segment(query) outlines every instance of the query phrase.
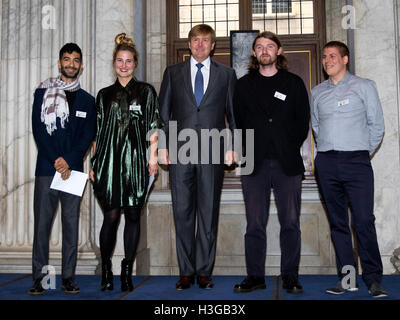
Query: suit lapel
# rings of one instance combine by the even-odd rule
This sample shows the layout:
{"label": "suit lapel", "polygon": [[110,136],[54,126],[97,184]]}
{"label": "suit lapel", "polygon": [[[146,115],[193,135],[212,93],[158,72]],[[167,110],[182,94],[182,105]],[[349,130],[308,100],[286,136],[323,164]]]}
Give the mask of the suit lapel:
{"label": "suit lapel", "polygon": [[217,86],[216,84],[218,83],[219,73],[218,67],[211,59],[210,67],[210,71],[209,82],[207,88],[207,89],[204,95],[201,103],[200,106],[205,102],[215,89]]}
{"label": "suit lapel", "polygon": [[191,100],[194,105],[194,106],[198,107],[197,106],[192,85],[191,75],[190,60],[189,58],[184,64],[183,69],[184,88]]}

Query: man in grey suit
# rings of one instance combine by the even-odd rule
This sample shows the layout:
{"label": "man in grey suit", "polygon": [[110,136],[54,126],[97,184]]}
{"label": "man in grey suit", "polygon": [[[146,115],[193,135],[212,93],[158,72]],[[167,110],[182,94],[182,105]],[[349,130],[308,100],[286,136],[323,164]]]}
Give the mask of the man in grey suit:
{"label": "man in grey suit", "polygon": [[[201,24],[192,28],[189,34],[189,47],[192,55],[189,60],[170,66],[165,70],[160,92],[160,107],[162,120],[165,124],[163,131],[169,138],[169,147],[159,151],[159,161],[170,165],[170,180],[176,235],[176,246],[181,279],[176,284],[177,291],[187,289],[193,284],[196,274],[199,287],[205,289],[213,288],[211,276],[215,258],[220,196],[224,173],[224,153],[226,165],[231,165],[236,157],[234,152],[224,147],[224,139],[219,135],[216,143],[206,132],[221,133],[226,127],[225,114],[231,131],[236,128],[233,113],[232,99],[236,78],[234,70],[210,59],[210,55],[214,49],[216,38],[215,32],[209,25]],[[189,133],[189,142],[181,138]],[[177,140],[171,139],[175,128]],[[190,148],[183,152],[189,143]],[[195,137],[190,137],[190,133],[194,133]],[[197,232],[195,225],[197,215]],[[209,146],[212,139],[213,147]],[[189,156],[190,162],[185,157]]]}

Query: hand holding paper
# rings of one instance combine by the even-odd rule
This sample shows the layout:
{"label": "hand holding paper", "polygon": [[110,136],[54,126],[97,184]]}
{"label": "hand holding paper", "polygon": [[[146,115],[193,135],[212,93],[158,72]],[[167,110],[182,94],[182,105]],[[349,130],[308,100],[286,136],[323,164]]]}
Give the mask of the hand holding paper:
{"label": "hand holding paper", "polygon": [[72,170],[70,176],[67,180],[63,180],[60,173],[56,172],[51,185],[50,188],[56,190],[62,191],[68,193],[82,197],[85,186],[88,178],[88,174],[77,171]]}

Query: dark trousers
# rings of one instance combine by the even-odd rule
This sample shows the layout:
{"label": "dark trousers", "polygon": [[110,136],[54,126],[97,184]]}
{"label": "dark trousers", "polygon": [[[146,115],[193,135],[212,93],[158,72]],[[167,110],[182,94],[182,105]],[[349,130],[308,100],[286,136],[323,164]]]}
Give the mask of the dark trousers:
{"label": "dark trousers", "polygon": [[348,204],[350,203],[352,217],[351,222],[356,234],[362,270],[363,279],[368,286],[375,281],[380,282],[382,275],[382,265],[375,227],[375,217],[373,213],[374,199],[374,178],[368,151],[354,151],[348,152],[334,151],[318,152],[315,162],[317,179],[322,196],[325,203],[330,224],[332,241],[335,247],[336,259],[339,278],[343,276],[341,272],[345,265],[355,266],[351,232],[349,226]]}
{"label": "dark trousers", "polygon": [[80,206],[81,198],[77,196],[51,189],[50,187],[53,177],[41,176],[35,178],[34,199],[34,236],[32,258],[32,275],[34,280],[41,278],[47,274],[42,274],[42,267],[48,265],[49,257],[49,244],[52,225],[58,204],[59,199],[61,203],[62,235],[62,278],[65,279],[75,276],[76,265]]}
{"label": "dark trousers", "polygon": [[299,223],[301,200],[301,185],[302,175],[291,176],[287,176],[283,171],[278,161],[271,159],[265,159],[254,174],[249,176],[242,176],[242,185],[245,203],[247,223],[245,238],[245,254],[246,258],[247,274],[251,276],[263,277],[265,274],[265,265],[267,241],[266,234],[266,227],[269,214],[271,187],[273,188],[280,226],[281,270],[281,275],[293,275],[297,276],[300,258],[301,240],[300,221]]}
{"label": "dark trousers", "polygon": [[[203,276],[210,276],[214,265],[215,258],[218,223],[220,199],[223,178],[224,174],[223,165],[203,164],[175,164],[170,166],[171,191],[176,233],[176,246],[180,275],[185,276],[190,276],[194,275]],[[197,229],[196,226],[196,217],[197,219]]]}

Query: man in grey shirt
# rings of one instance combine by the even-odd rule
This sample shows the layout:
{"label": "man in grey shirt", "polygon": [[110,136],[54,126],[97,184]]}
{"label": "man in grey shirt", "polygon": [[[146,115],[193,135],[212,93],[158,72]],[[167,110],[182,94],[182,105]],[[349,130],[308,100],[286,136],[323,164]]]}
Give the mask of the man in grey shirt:
{"label": "man in grey shirt", "polygon": [[352,225],[355,229],[362,269],[362,277],[372,297],[383,297],[388,295],[381,284],[382,274],[382,263],[378,245],[373,213],[374,199],[374,180],[370,157],[375,151],[381,142],[384,132],[384,122],[382,110],[375,82],[352,75],[347,70],[349,51],[346,45],[335,40],[325,45],[323,51],[323,67],[330,78],[312,89],[311,106],[311,120],[318,151],[315,161],[316,174],[317,180],[327,211],[330,224],[332,240],[335,246],[336,260],[340,281],[333,287],[326,290],[330,294],[341,294],[347,291],[355,291],[359,289],[354,281],[350,281],[350,286],[346,281],[345,275],[346,266],[356,266],[353,252],[352,239],[348,218],[348,204],[350,203],[352,214]]}

